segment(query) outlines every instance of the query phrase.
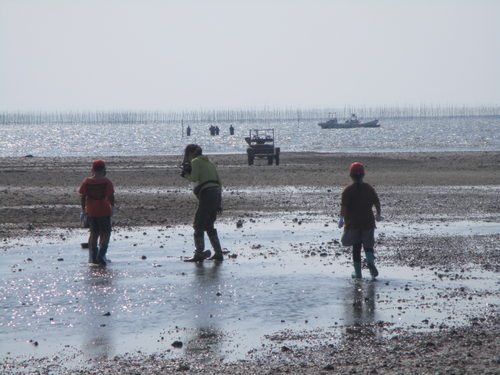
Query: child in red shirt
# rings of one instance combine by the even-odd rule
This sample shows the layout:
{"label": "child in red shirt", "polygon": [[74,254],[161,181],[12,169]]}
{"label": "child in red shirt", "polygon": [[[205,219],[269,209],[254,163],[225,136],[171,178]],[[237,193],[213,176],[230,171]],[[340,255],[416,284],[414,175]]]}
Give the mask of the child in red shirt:
{"label": "child in red shirt", "polygon": [[[81,221],[87,214],[90,229],[89,250],[89,262],[95,264],[106,265],[105,257],[109,242],[111,231],[111,219],[114,209],[114,187],[111,181],[105,177],[106,173],[105,164],[103,160],[97,159],[92,164],[92,177],[86,178],[80,187],[82,213],[81,214]],[[101,237],[100,245],[98,249],[97,240]]]}

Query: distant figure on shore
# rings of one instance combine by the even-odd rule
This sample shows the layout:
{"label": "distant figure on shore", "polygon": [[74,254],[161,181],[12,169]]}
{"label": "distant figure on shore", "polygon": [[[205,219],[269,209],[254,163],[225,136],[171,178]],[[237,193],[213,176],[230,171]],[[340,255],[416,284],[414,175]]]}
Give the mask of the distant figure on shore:
{"label": "distant figure on shore", "polygon": [[220,131],[219,127],[217,126],[215,126],[215,134],[218,135],[219,135]]}
{"label": "distant figure on shore", "polygon": [[218,212],[222,212],[221,205],[221,201],[222,197],[221,193],[222,189],[221,181],[214,163],[207,157],[202,154],[202,148],[195,144],[190,144],[186,146],[184,159],[182,165],[190,164],[190,168],[186,168],[181,172],[181,176],[191,182],[198,183],[194,190],[199,202],[195,215],[193,227],[194,229],[194,236],[195,252],[193,257],[185,260],[185,262],[203,262],[204,258],[203,254],[205,249],[204,238],[204,232],[206,231],[209,239],[214,251],[214,255],[208,260],[223,261],[222,249],[219,240],[217,231],[214,227]]}
{"label": "distant figure on shore", "polygon": [[[81,195],[81,208],[80,221],[88,220],[88,224],[90,229],[89,248],[89,262],[95,264],[106,265],[106,254],[111,233],[111,217],[114,212],[114,188],[113,184],[109,179],[105,177],[106,173],[105,164],[103,160],[98,159],[93,162],[91,170],[93,177],[86,178],[80,187],[79,192]],[[100,243],[99,248],[97,243],[100,236]]]}
{"label": "distant figure on shore", "polygon": [[212,124],[209,128],[210,134],[212,136],[216,135],[215,134],[215,128]]}
{"label": "distant figure on shore", "polygon": [[[361,247],[363,246],[367,262],[372,278],[378,277],[378,272],[374,262],[374,239],[375,219],[379,221],[382,220],[380,202],[378,197],[373,187],[363,181],[365,173],[363,164],[357,162],[350,165],[350,176],[353,182],[344,189],[341,196],[341,206],[339,224],[339,228],[345,228],[341,240],[343,246],[352,246],[352,256],[354,268],[352,275],[353,278],[361,279]],[[375,218],[372,209],[375,205],[376,213]]]}
{"label": "distant figure on shore", "polygon": [[191,129],[189,125],[188,125],[186,129],[186,135],[189,136],[191,135]]}
{"label": "distant figure on shore", "polygon": [[234,135],[234,126],[233,128],[232,123],[229,128],[230,135]]}

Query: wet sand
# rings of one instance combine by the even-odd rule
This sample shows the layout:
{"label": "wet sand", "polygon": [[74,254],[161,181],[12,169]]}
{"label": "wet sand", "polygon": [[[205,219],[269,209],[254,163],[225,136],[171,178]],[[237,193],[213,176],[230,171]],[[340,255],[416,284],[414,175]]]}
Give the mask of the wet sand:
{"label": "wet sand", "polygon": [[[425,223],[444,226],[461,221],[494,224],[500,223],[500,152],[451,153],[338,154],[282,153],[279,166],[269,166],[264,158],[251,167],[246,165],[246,155],[211,155],[219,170],[224,186],[222,220],[230,224],[241,220],[247,223],[265,216],[276,219],[286,214],[296,216],[296,223],[318,216],[331,217],[323,224],[335,226],[341,189],[350,181],[347,172],[350,164],[355,161],[363,162],[366,169],[366,180],[375,187],[381,200],[383,216],[389,221],[408,227]],[[480,316],[470,317],[468,325],[453,327],[444,327],[437,332],[392,331],[382,323],[373,322],[346,328],[344,339],[333,345],[326,344],[314,332],[288,333],[289,339],[302,345],[281,345],[279,338],[273,340],[261,355],[252,359],[233,363],[213,363],[195,355],[191,358],[172,358],[166,353],[135,353],[96,363],[81,371],[87,373],[128,373],[132,371],[147,373],[186,371],[201,373],[248,373],[288,372],[293,373],[348,373],[355,370],[359,373],[497,373],[500,366],[500,349],[498,308],[489,308]],[[0,158],[0,235],[3,239],[2,251],[16,251],[26,238],[42,238],[71,236],[71,231],[79,227],[79,185],[89,173],[91,158]],[[179,156],[107,158],[108,176],[115,184],[117,207],[114,224],[117,230],[142,226],[183,227],[188,237],[196,200],[178,174]],[[379,237],[376,249],[378,262],[385,267],[434,268],[439,279],[452,279],[463,272],[476,271],[500,272],[500,233],[494,230],[487,234],[385,236]],[[0,363],[4,373],[20,371],[23,361],[5,356]],[[29,366],[39,364],[41,369],[64,372],[64,367],[50,367],[52,359],[38,360],[33,359]],[[392,333],[383,337],[372,334],[380,328]],[[348,257],[349,250],[339,247],[337,251]],[[461,291],[450,291],[450,297]],[[263,249],[265,255],[272,251]]]}
{"label": "wet sand", "polygon": [[[224,186],[223,202],[224,216],[235,218],[260,212],[328,211],[336,216],[340,190],[351,181],[348,176],[349,165],[354,161],[362,162],[366,168],[365,180],[376,188],[383,202],[384,215],[432,215],[442,212],[457,216],[497,213],[499,208],[498,199],[473,190],[450,191],[450,187],[500,186],[500,152],[344,154],[282,153],[279,166],[267,166],[267,159],[256,159],[256,165],[248,167],[246,155],[209,155],[216,164]],[[15,236],[32,227],[39,229],[52,227],[75,228],[79,226],[79,185],[90,173],[91,158],[1,158],[0,163],[0,237]],[[108,167],[108,177],[115,183],[117,210],[114,220],[114,226],[160,225],[167,224],[190,224],[197,201],[189,192],[187,182],[179,177],[180,157],[105,157]],[[318,192],[307,194],[294,193],[302,187],[316,187]],[[404,189],[425,187],[420,196],[417,192],[407,196]],[[248,190],[258,190],[263,193],[250,194]]]}

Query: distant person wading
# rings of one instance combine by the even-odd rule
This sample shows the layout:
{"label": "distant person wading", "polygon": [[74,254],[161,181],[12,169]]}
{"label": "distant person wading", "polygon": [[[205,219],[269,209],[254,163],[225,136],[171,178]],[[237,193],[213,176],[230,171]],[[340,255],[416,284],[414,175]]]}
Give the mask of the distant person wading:
{"label": "distant person wading", "polygon": [[203,155],[201,147],[195,144],[186,145],[181,176],[191,182],[198,183],[194,190],[199,202],[195,215],[193,227],[194,229],[194,236],[195,252],[193,257],[185,260],[187,262],[203,262],[204,258],[203,254],[205,249],[204,238],[204,232],[206,231],[209,239],[214,251],[214,255],[209,260],[223,261],[223,256],[221,246],[219,240],[217,231],[214,227],[218,212],[222,212],[221,206],[222,194],[221,196],[222,186],[221,181],[215,166],[209,158]]}

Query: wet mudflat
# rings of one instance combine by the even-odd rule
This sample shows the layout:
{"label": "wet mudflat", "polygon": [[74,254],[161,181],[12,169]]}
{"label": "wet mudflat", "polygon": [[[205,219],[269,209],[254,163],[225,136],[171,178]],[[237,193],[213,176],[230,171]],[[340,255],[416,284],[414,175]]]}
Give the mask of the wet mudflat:
{"label": "wet mudflat", "polygon": [[[378,226],[376,252],[380,274],[376,281],[372,281],[365,267],[362,281],[351,280],[350,250],[339,245],[341,232],[330,218],[319,215],[284,215],[280,218],[263,215],[240,219],[241,228],[233,220],[222,221],[218,226],[222,245],[228,252],[223,263],[188,264],[180,260],[192,254],[192,230],[189,226],[118,228],[113,234],[108,256],[112,261],[106,268],[87,265],[87,252],[79,246],[88,239],[86,230],[67,230],[47,236],[5,240],[2,245],[0,345],[2,357],[29,364],[24,371],[33,370],[38,362],[28,360],[32,358],[51,363],[57,368],[91,368],[99,361],[140,353],[174,359],[196,358],[200,361],[217,363],[256,359],[271,348],[307,347],[313,341],[334,346],[346,337],[389,337],[400,331],[436,332],[453,327],[467,326],[498,311],[500,303],[500,280],[498,272],[476,264],[456,264],[446,261],[441,266],[407,262],[411,257],[394,257],[395,245],[403,240],[408,244],[447,238],[465,244],[472,233],[486,241],[499,234],[499,224],[495,222],[467,221],[435,221],[402,225],[388,220]],[[500,250],[498,246],[489,250],[498,257]]]}

